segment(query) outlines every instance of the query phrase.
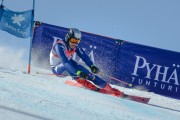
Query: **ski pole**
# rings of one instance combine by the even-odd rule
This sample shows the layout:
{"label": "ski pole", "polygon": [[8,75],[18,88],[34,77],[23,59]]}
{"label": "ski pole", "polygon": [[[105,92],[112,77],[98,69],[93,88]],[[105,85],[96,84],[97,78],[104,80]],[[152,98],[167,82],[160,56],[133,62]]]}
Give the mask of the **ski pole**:
{"label": "ski pole", "polygon": [[132,87],[132,84],[130,84],[121,80],[114,77],[108,75],[101,72],[99,73],[110,78],[111,79],[118,81],[129,86],[130,87]]}
{"label": "ski pole", "polygon": [[74,77],[79,77],[77,76],[72,76],[64,74],[59,74],[47,73],[36,72],[36,74],[40,74],[45,75],[54,76],[67,77],[67,76]]}

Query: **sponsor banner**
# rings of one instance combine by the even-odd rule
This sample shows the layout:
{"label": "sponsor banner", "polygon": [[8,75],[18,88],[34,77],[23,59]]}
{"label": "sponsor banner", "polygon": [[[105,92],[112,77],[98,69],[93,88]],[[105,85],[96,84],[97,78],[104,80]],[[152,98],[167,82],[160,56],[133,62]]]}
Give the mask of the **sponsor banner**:
{"label": "sponsor banner", "polygon": [[[82,39],[80,45],[90,57],[92,60],[100,69],[104,73],[122,80],[129,83],[132,83],[133,87],[137,89],[144,90],[173,98],[180,99],[180,79],[179,81],[180,75],[180,53],[161,49],[142,45],[128,42],[106,37],[84,32],[82,32]],[[35,29],[32,52],[33,63],[34,65],[50,69],[49,60],[49,54],[53,43],[54,37],[56,37],[64,39],[66,34],[68,30],[67,28],[59,27],[43,23]],[[108,78],[104,76],[100,76],[106,81],[110,83],[122,86],[123,84],[118,81],[113,80]],[[72,57],[74,59],[82,64],[84,64],[81,59],[80,60],[76,54]]]}
{"label": "sponsor banner", "polygon": [[18,12],[12,11],[6,8],[2,7],[1,9],[0,7],[0,16],[1,20],[0,25],[0,29],[5,31],[11,34],[21,38],[26,38],[30,37],[31,29],[31,25],[33,17],[33,11],[31,10],[26,11],[22,12]]}

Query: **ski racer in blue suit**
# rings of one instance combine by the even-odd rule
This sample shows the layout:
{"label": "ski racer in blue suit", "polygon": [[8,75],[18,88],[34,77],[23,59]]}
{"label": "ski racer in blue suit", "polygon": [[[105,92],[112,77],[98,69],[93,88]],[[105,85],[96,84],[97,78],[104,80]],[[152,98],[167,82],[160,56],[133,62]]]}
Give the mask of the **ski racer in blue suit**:
{"label": "ski racer in blue suit", "polygon": [[[66,33],[65,39],[55,38],[54,37],[54,41],[52,49],[50,53],[50,64],[52,68],[53,73],[57,75],[64,74],[62,73],[67,72],[72,76],[80,76],[78,77],[74,77],[74,79],[78,82],[83,84],[86,88],[96,90],[94,91],[99,91],[103,93],[107,93],[107,91],[110,91],[111,94],[114,93],[117,95],[121,96],[123,93],[116,89],[111,87],[109,84],[94,74],[98,74],[100,70],[95,66],[89,57],[79,45],[79,43],[81,40],[81,33],[78,29],[74,28],[71,28],[67,34]],[[84,62],[90,68],[91,72],[87,69],[72,59],[72,57],[75,52]],[[97,86],[95,86],[90,82],[92,82]]]}

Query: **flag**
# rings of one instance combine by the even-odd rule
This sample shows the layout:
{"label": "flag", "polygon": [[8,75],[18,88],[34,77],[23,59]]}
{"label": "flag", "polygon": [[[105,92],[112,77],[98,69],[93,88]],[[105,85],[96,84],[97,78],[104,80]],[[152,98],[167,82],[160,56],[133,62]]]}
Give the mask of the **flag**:
{"label": "flag", "polygon": [[34,17],[33,10],[30,10],[22,12],[17,12],[9,10],[6,8],[0,8],[0,16],[1,20],[0,25],[0,29],[5,31],[13,35],[18,36],[16,37],[26,38],[30,37],[31,33],[31,26],[33,18]]}

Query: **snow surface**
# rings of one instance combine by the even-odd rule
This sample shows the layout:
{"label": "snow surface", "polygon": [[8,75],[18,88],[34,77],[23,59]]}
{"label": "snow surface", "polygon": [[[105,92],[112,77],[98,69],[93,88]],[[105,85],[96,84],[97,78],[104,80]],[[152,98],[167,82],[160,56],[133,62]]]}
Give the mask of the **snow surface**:
{"label": "snow surface", "polygon": [[66,77],[62,78],[54,76],[36,74],[37,70],[39,72],[51,73],[51,71],[44,70],[40,69],[35,70],[29,75],[22,71],[3,67],[0,67],[0,120],[180,120],[180,100],[173,99],[161,96],[151,93],[114,86],[115,87],[125,92],[130,94],[151,97],[150,104],[148,105],[127,100],[118,98],[111,96],[94,92],[84,89],[71,86],[64,84],[65,81],[71,79],[70,77]]}

